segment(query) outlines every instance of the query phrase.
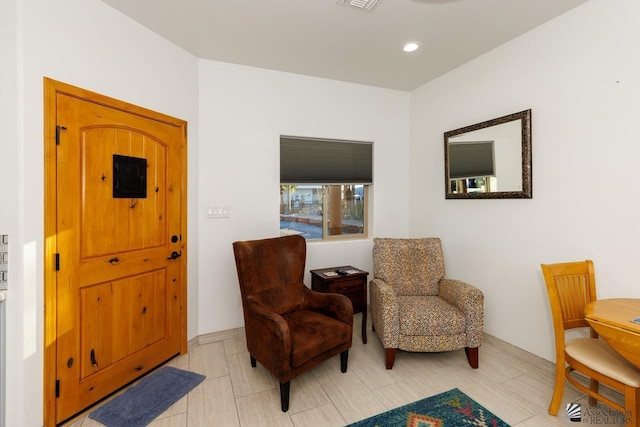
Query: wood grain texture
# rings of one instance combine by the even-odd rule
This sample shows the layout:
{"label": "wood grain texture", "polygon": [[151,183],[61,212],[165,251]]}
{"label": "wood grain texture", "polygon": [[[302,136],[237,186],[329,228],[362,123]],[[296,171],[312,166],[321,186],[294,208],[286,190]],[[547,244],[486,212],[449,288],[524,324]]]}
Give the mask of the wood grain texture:
{"label": "wood grain texture", "polygon": [[640,299],[607,299],[595,301],[586,306],[584,311],[585,317],[588,322],[605,341],[626,359],[633,363],[636,367],[640,368],[640,324],[632,322],[631,320],[640,316]]}
{"label": "wood grain texture", "polygon": [[[186,349],[186,260],[187,256],[186,213],[186,122],[62,83],[45,78],[45,232],[47,239],[45,258],[60,257],[59,271],[50,261],[45,274],[45,342],[45,425],[55,425]],[[113,195],[115,154],[146,159],[146,197],[119,198]],[[182,256],[170,260],[173,251]]]}

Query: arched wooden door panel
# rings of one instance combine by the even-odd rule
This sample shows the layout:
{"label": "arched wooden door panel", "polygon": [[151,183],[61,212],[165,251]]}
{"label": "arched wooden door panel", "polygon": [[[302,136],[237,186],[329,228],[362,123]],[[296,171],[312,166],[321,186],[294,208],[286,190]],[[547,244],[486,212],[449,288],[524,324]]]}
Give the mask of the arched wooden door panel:
{"label": "arched wooden door panel", "polygon": [[182,121],[67,85],[46,79],[45,84],[45,181],[46,195],[45,230],[47,243],[45,269],[45,424],[53,425],[70,417],[175,355],[186,351],[186,123]]}

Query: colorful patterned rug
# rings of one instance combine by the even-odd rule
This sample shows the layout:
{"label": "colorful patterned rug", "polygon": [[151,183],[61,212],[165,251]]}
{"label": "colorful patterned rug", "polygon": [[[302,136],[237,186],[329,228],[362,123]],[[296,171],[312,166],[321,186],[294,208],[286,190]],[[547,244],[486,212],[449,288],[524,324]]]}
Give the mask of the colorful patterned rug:
{"label": "colorful patterned rug", "polygon": [[510,427],[506,423],[458,389],[456,388],[449,391],[405,405],[352,424],[346,427],[392,427],[396,426],[409,427],[462,427],[466,426],[489,427]]}

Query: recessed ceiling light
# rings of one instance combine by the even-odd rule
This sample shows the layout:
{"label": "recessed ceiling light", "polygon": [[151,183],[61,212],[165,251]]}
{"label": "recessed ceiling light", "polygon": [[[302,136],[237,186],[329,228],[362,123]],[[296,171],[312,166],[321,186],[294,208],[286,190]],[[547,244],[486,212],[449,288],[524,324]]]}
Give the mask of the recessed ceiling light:
{"label": "recessed ceiling light", "polygon": [[420,46],[420,43],[416,41],[410,41],[412,42],[407,42],[403,47],[403,51],[406,52],[413,52],[417,50]]}

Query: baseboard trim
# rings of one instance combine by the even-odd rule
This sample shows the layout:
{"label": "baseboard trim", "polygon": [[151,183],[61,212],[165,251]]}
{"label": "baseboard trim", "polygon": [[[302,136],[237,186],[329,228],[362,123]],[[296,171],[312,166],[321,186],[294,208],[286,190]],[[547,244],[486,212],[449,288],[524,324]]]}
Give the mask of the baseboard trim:
{"label": "baseboard trim", "polygon": [[189,348],[191,349],[192,344],[194,346],[218,342],[239,337],[244,337],[244,327],[239,327],[241,328],[237,328],[200,335],[196,337],[189,341]]}

